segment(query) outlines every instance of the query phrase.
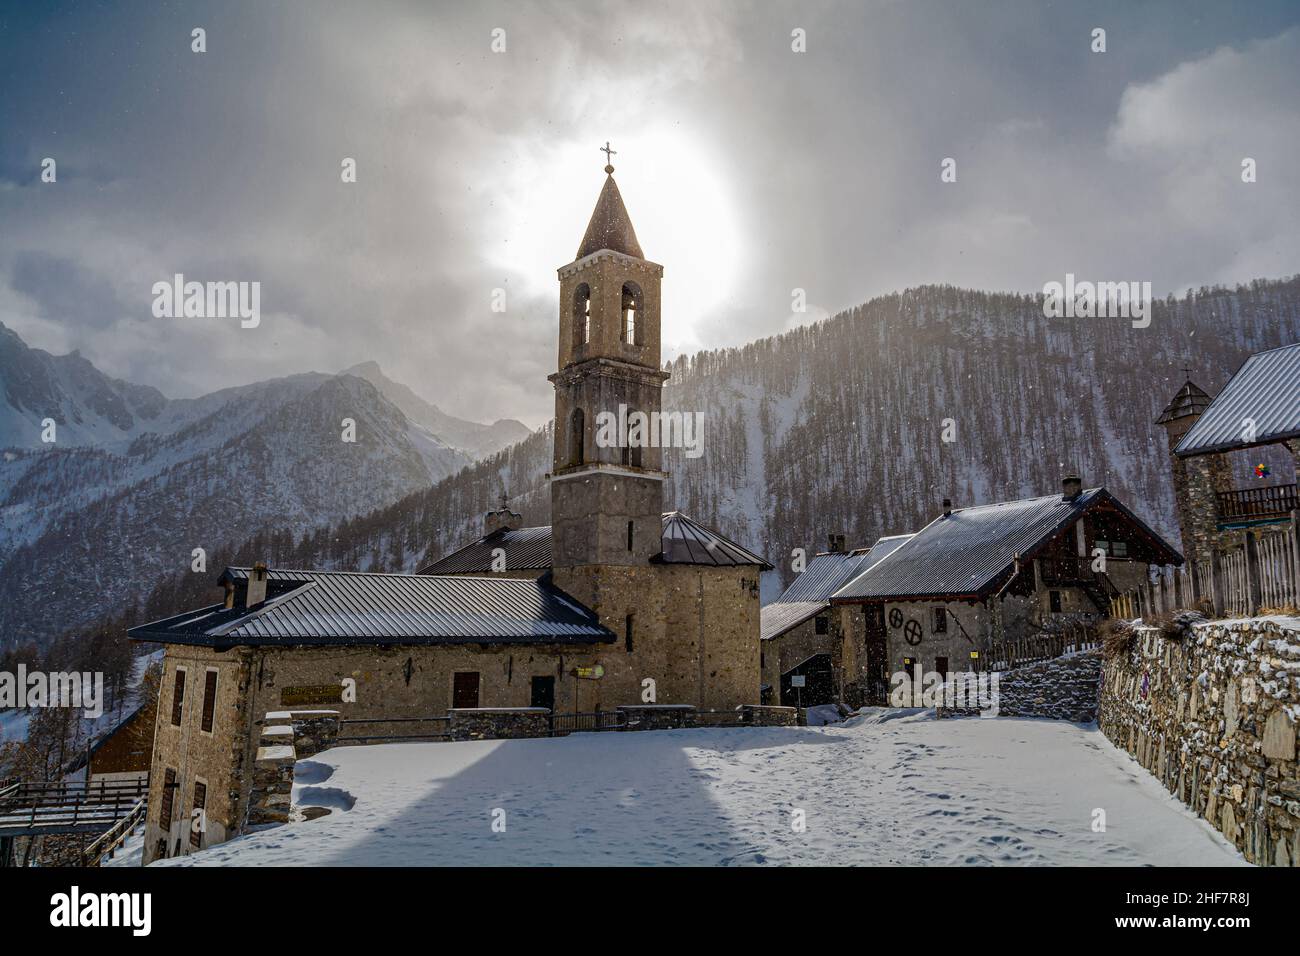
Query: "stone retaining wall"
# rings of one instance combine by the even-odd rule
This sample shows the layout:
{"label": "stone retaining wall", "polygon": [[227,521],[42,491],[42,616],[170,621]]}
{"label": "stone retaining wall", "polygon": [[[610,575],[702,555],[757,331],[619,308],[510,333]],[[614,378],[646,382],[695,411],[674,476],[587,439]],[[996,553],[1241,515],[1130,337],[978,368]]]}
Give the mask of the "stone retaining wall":
{"label": "stone retaining wall", "polygon": [[461,741],[488,739],[510,739],[548,736],[550,728],[549,720],[550,712],[547,708],[455,708],[448,710],[450,740]]}
{"label": "stone retaining wall", "polygon": [[633,731],[679,729],[695,726],[696,707],[692,705],[655,705],[622,705],[615,709],[626,718],[625,730]]}
{"label": "stone retaining wall", "polygon": [[253,763],[252,786],[249,802],[247,825],[252,826],[287,823],[290,815],[295,756],[292,746],[272,743],[259,746]]}
{"label": "stone retaining wall", "polygon": [[998,695],[998,716],[1019,717],[1039,717],[1087,723],[1097,720],[1098,700],[1102,661],[1097,651],[1054,659],[1002,672],[999,676]]}
{"label": "stone retaining wall", "polygon": [[1167,637],[1156,628],[1140,628],[1128,654],[1105,662],[1100,711],[1100,728],[1115,745],[1126,750],[1174,794],[1223,833],[1252,862],[1263,865],[1300,865],[1300,778],[1296,757],[1296,727],[1300,712],[1300,620],[1259,618],[1197,624],[1181,637]]}
{"label": "stone retaining wall", "polygon": [[800,722],[800,708],[784,706],[750,705],[746,704],[740,708],[744,716],[744,723],[755,726],[798,726]]}

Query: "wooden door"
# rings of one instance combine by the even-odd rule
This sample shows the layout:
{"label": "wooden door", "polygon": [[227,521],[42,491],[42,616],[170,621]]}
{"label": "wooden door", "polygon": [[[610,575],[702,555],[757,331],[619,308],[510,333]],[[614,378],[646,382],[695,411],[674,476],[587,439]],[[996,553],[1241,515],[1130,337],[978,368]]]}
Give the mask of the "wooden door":
{"label": "wooden door", "polygon": [[864,606],[865,628],[866,672],[866,701],[868,705],[882,706],[887,704],[889,680],[884,611],[884,604],[868,604]]}
{"label": "wooden door", "polygon": [[480,673],[476,672],[456,672],[453,676],[453,708],[479,708]]}
{"label": "wooden door", "polygon": [[531,686],[531,707],[543,707],[554,711],[555,691],[555,678],[551,676],[533,676]]}

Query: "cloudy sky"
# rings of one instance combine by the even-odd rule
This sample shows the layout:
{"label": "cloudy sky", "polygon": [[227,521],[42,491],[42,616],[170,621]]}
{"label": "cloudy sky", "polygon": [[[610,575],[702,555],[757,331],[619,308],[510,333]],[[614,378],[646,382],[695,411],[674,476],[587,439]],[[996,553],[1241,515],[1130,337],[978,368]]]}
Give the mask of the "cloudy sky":
{"label": "cloudy sky", "polygon": [[[1037,292],[1050,279],[1151,280],[1156,293],[1300,272],[1300,8],[1294,3],[769,2],[345,3],[297,2],[0,5],[0,319],[35,347],[80,352],[108,373],[182,397],[286,373],[336,370],[369,358],[450,412],[481,420],[515,416],[534,426],[550,417],[559,267],[573,257],[602,182],[603,142],[613,142],[618,180],[647,256],[665,265],[665,355],[744,342],[922,282]],[[153,318],[151,286],[179,272],[190,279],[261,281],[263,323],[246,331],[234,320]],[[791,289],[806,289],[808,313],[791,316]],[[57,160],[57,183],[40,181],[43,158]],[[343,158],[357,160],[357,183],[340,181]],[[1242,158],[1256,160],[1258,182],[1241,182]],[[192,28],[206,30],[207,53],[191,52]],[[956,159],[957,182],[940,182],[941,161]],[[1095,27],[1106,29],[1106,53],[1091,52]],[[493,289],[506,289],[506,312],[492,312]],[[806,53],[791,50],[793,29],[806,31]],[[492,52],[493,30],[504,30],[505,52]]]}

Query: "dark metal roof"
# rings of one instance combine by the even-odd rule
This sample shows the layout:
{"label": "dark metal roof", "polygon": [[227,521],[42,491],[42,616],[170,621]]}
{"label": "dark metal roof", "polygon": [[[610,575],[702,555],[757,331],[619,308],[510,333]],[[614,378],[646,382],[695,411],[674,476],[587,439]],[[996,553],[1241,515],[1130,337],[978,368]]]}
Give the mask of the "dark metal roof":
{"label": "dark metal roof", "polygon": [[[594,613],[553,586],[548,579],[487,578],[270,569],[268,573],[268,595],[274,587],[283,591],[255,608],[212,606],[130,629],[128,635],[134,639],[178,644],[276,646],[316,645],[506,643],[544,644],[612,642],[616,637],[598,621]],[[247,568],[230,568],[222,578],[247,579]]]}
{"label": "dark metal roof", "polygon": [[768,570],[773,567],[765,559],[745,549],[679,511],[663,514],[662,549],[657,559],[660,563],[726,566],[741,566],[754,565]]}
{"label": "dark metal roof", "polygon": [[1181,556],[1103,488],[1093,488],[1069,500],[1057,495],[953,510],[949,516],[940,516],[905,542],[886,559],[863,572],[834,594],[834,599],[877,599],[895,597],[936,598],[984,595],[1011,570],[1017,557],[1025,558],[1092,507],[1104,501],[1110,503],[1152,539],[1168,563],[1181,563]]}
{"label": "dark metal roof", "polygon": [[[1300,343],[1251,355],[1183,438],[1175,449],[1175,454],[1183,457],[1255,446],[1300,437]],[[1242,436],[1248,420],[1254,423],[1253,436],[1249,441]]]}
{"label": "dark metal roof", "polygon": [[[551,529],[549,525],[510,531],[496,531],[421,569],[418,573],[439,575],[493,573],[493,553],[498,547],[504,551],[505,571],[528,570],[542,571],[551,568]],[[765,559],[752,553],[679,511],[663,513],[661,553],[653,559],[660,563],[723,566],[742,566],[755,565],[765,570],[772,567]]]}
{"label": "dark metal roof", "polygon": [[551,567],[551,526],[539,526],[512,530],[500,529],[466,546],[419,570],[418,574],[446,574],[488,573],[493,571],[493,552],[499,548],[504,551],[505,570],[544,570]]}
{"label": "dark metal roof", "polygon": [[830,606],[830,598],[842,585],[882,561],[909,539],[912,535],[881,537],[870,549],[860,549],[849,552],[829,552],[816,555],[804,570],[777,600],[763,607],[761,611],[761,637],[765,640],[779,636],[809,619]]}
{"label": "dark metal roof", "polygon": [[817,554],[808,563],[805,568],[773,603],[824,602],[842,585],[861,570],[868,553],[866,549],[849,552],[834,552]]}
{"label": "dark metal roof", "polygon": [[1188,379],[1158,417],[1156,424],[1163,424],[1193,415],[1197,415],[1201,413],[1209,406],[1211,401],[1207,393],[1201,389]]}
{"label": "dark metal roof", "polygon": [[793,602],[773,603],[761,608],[761,639],[768,640],[785,633],[794,627],[806,621],[830,606],[829,601],[809,601],[807,602]]}

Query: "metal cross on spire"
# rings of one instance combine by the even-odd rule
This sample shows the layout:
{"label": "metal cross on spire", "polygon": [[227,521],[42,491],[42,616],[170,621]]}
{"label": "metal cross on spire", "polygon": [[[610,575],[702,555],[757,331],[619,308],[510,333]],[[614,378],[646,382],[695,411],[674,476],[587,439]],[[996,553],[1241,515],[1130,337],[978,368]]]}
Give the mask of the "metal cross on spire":
{"label": "metal cross on spire", "polygon": [[607,156],[607,164],[604,170],[608,173],[613,173],[612,161],[612,155],[616,155],[618,151],[612,150],[608,139],[606,143],[600,150],[605,152]]}

